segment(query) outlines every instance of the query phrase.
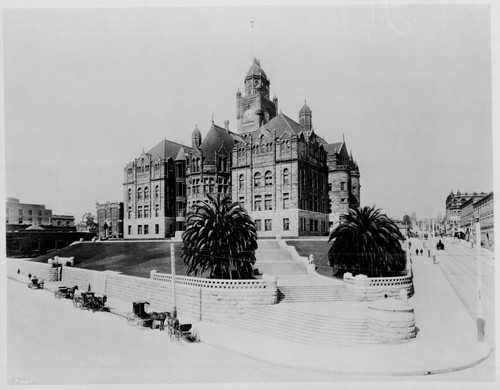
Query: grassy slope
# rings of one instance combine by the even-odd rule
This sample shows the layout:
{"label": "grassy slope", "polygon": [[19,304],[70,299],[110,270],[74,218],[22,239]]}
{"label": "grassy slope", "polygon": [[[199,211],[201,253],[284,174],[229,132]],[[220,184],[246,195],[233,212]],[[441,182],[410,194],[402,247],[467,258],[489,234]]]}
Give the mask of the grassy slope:
{"label": "grassy slope", "polygon": [[[55,256],[66,257],[74,256],[74,266],[76,267],[100,271],[108,270],[121,272],[127,275],[149,278],[151,270],[155,269],[163,273],[171,273],[170,258],[170,242],[161,241],[155,242],[127,242],[101,242],[76,244],[35,258],[33,261],[44,262]],[[176,273],[179,275],[186,275],[186,269],[180,256],[181,254],[182,243],[174,243],[176,258]]]}
{"label": "grassy slope", "polygon": [[313,254],[314,258],[314,262],[317,268],[318,273],[325,276],[332,277],[332,269],[329,265],[328,260],[328,251],[331,245],[328,241],[302,241],[286,240],[286,243],[295,247],[300,256],[310,257],[308,255]]}

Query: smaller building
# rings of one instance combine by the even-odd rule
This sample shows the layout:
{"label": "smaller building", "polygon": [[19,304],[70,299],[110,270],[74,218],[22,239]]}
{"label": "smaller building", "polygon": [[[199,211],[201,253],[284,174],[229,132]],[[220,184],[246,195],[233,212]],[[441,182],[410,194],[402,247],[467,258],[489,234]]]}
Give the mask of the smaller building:
{"label": "smaller building", "polygon": [[479,218],[481,239],[481,244],[487,248],[492,249],[494,248],[494,199],[493,192],[490,192],[489,194],[473,204],[473,212],[476,218]]}
{"label": "smaller building", "polygon": [[46,206],[41,204],[29,204],[21,203],[19,199],[15,198],[7,198],[6,203],[6,225],[34,225],[45,226],[52,225],[52,210],[46,208]]}
{"label": "smaller building", "polygon": [[97,215],[98,233],[101,238],[123,238],[124,203],[120,202],[107,202],[102,204],[97,204]]}
{"label": "smaller building", "polygon": [[75,227],[75,220],[74,216],[66,215],[52,215],[52,225],[55,226],[60,226]]}

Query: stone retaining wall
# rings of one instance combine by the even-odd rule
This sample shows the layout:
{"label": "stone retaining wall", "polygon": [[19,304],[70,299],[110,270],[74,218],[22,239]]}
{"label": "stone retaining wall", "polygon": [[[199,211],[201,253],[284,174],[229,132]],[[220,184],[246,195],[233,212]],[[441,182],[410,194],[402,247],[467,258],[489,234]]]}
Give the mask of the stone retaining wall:
{"label": "stone retaining wall", "polygon": [[12,259],[7,259],[7,275],[17,275],[19,269],[19,275],[25,275],[28,281],[28,275],[37,276],[39,280],[50,281],[58,281],[58,268],[54,268],[51,264],[42,263],[24,260]]}
{"label": "stone retaining wall", "polygon": [[[180,315],[202,320],[216,321],[222,318],[244,313],[256,306],[273,304],[277,303],[277,282],[275,278],[260,280],[210,280],[180,276],[176,276],[176,304]],[[171,310],[173,305],[171,275],[152,272],[154,279],[148,279],[124,275],[117,272],[109,271],[102,272],[70,267],[63,265],[62,274],[62,284],[71,287],[76,285],[80,291],[87,291],[89,284],[92,290],[99,294],[105,294],[110,298],[131,302],[138,300],[147,300],[151,305],[150,310],[159,311]],[[8,259],[8,274],[17,274],[17,269],[21,269],[23,274],[36,274],[41,279],[50,280],[48,276],[52,269],[52,265],[27,261]]]}
{"label": "stone retaining wall", "polygon": [[412,296],[414,291],[413,288],[413,280],[411,268],[408,275],[397,277],[389,277],[369,278],[364,275],[356,275],[354,278],[351,273],[345,273],[343,279],[346,286],[353,294],[354,299],[358,301],[372,301],[383,298],[385,295],[396,298],[400,297],[400,291],[405,290],[408,296]]}

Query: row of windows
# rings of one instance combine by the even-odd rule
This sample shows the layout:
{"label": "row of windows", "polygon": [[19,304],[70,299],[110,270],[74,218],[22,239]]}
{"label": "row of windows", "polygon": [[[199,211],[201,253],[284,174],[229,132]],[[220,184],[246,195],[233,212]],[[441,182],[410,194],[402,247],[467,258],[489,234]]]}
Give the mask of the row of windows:
{"label": "row of windows", "polygon": [[[140,186],[137,190],[137,198],[138,200],[142,200],[144,195],[145,200],[149,199],[150,194],[149,189],[150,188],[145,186],[143,190]],[[158,184],[155,188],[155,198],[159,198],[160,194],[160,189]],[[132,189],[128,189],[128,201],[132,200]]]}
{"label": "row of windows", "polygon": [[[320,225],[319,220],[313,219],[309,219],[309,221],[305,218],[300,218],[300,230],[304,231],[308,230],[312,232],[318,232]],[[272,219],[264,219],[264,231],[272,231]],[[283,218],[283,231],[289,231],[290,227],[290,223],[289,218]],[[262,219],[255,219],[255,225],[256,231],[262,231]],[[326,231],[326,223],[323,219],[321,222],[321,231]],[[309,229],[306,228],[309,227]]]}
{"label": "row of windows", "polygon": [[[262,195],[254,195],[254,211],[273,210],[273,199],[271,194],[264,194],[264,209],[262,209]],[[283,193],[282,202],[283,209],[288,209],[290,206],[290,193]],[[240,203],[244,203],[244,196],[239,198]]]}
{"label": "row of windows", "polygon": [[[266,171],[264,175],[264,186],[273,186],[273,175],[271,171]],[[262,175],[259,171],[254,174],[254,187],[260,187],[262,184]],[[283,171],[283,177],[282,175],[283,184],[286,185],[290,184],[290,178],[289,171],[286,167]],[[245,186],[245,178],[242,173],[239,177],[239,189],[243,189]]]}
{"label": "row of windows", "polygon": [[[137,206],[137,218],[149,218],[150,216],[150,212],[149,207],[150,206],[147,205],[143,206]],[[155,205],[154,214],[155,218],[160,216],[160,207],[159,205]],[[127,215],[128,219],[132,219],[132,208],[133,207],[129,206],[127,211]]]}
{"label": "row of windows", "polygon": [[[22,209],[18,209],[19,216],[22,216],[24,214],[24,210]],[[37,212],[39,217],[43,216],[42,215],[42,211],[40,208]],[[28,215],[31,216],[33,215],[33,210],[31,209],[28,210]],[[6,214],[8,217],[9,213],[9,208],[7,208],[6,210]]]}
{"label": "row of windows", "polygon": [[[140,235],[148,235],[149,233],[149,225],[138,225],[137,228],[137,234]],[[158,234],[160,233],[159,224],[155,224],[155,233],[153,234]],[[128,225],[128,235],[132,235],[132,226],[130,225]]]}
{"label": "row of windows", "polygon": [[[226,157],[219,157],[217,160],[217,170],[220,172],[227,172],[229,171],[228,158]],[[191,172],[201,172],[202,170],[202,159],[199,157],[191,159]]]}

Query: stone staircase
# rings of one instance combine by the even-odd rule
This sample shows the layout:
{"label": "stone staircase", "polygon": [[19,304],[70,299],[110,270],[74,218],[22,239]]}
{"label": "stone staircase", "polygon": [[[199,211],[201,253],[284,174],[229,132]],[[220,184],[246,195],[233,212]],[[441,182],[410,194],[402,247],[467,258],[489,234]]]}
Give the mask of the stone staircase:
{"label": "stone staircase", "polygon": [[256,257],[256,262],[255,267],[259,269],[260,272],[273,275],[307,275],[307,269],[304,263],[293,259],[289,253],[289,252],[280,248],[276,240],[258,240],[258,248],[255,253]]}
{"label": "stone staircase", "polygon": [[380,343],[368,333],[366,318],[343,318],[302,312],[286,308],[281,305],[260,307],[246,314],[228,319],[223,322],[227,325],[251,332],[304,344],[315,345],[329,345],[348,346]]}
{"label": "stone staircase", "polygon": [[320,285],[298,286],[290,286],[278,285],[278,302],[283,303],[306,302],[320,302],[343,301],[350,301],[354,300],[352,293],[342,284],[336,285],[332,284],[330,285]]}

